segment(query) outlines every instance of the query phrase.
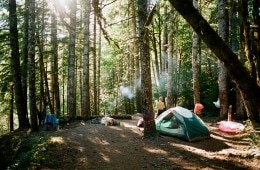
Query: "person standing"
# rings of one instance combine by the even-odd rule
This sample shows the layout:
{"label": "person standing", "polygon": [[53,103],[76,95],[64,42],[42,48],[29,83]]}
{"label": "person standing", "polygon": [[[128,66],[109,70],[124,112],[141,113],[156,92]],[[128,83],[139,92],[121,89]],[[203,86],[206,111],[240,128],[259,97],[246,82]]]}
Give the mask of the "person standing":
{"label": "person standing", "polygon": [[163,112],[166,110],[165,104],[163,100],[163,97],[159,97],[159,100],[156,104],[157,112],[157,116],[155,117],[157,117]]}

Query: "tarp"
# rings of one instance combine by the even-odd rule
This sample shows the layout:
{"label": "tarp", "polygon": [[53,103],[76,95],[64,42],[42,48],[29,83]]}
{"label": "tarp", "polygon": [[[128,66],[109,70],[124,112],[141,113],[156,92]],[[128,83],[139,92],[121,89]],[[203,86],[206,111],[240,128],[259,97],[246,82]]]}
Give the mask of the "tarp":
{"label": "tarp", "polygon": [[176,137],[179,137],[185,139],[189,141],[195,141],[207,138],[210,136],[210,132],[203,121],[196,115],[189,110],[179,106],[168,109],[155,119],[156,124],[156,128],[159,133]]}
{"label": "tarp", "polygon": [[55,115],[56,114],[47,114],[45,118],[45,124],[59,125],[58,124],[58,120]]}
{"label": "tarp", "polygon": [[59,121],[59,119],[57,119],[55,114],[47,114],[44,121],[46,131],[47,129],[48,131],[50,127],[48,126],[51,126],[55,129],[57,129]]}

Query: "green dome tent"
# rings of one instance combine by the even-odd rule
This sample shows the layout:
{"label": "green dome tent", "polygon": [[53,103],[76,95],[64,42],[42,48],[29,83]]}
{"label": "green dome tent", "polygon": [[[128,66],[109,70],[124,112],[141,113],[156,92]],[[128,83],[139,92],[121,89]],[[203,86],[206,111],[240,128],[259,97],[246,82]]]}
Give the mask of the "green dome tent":
{"label": "green dome tent", "polygon": [[181,138],[185,139],[191,142],[191,141],[195,141],[204,139],[210,137],[210,132],[203,121],[196,115],[187,109],[183,108],[184,107],[176,106],[178,107],[171,108],[167,110],[160,115],[155,119],[156,126],[156,130],[161,134],[163,134]]}

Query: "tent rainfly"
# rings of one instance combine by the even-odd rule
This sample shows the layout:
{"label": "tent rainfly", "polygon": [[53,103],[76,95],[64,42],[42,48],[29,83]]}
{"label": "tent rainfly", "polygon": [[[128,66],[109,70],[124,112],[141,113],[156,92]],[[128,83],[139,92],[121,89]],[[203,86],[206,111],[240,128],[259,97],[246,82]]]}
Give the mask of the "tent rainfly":
{"label": "tent rainfly", "polygon": [[161,134],[168,135],[181,138],[191,142],[200,140],[205,139],[210,137],[210,132],[203,121],[196,115],[189,110],[179,106],[168,109],[164,112],[155,119],[156,126],[156,130]]}

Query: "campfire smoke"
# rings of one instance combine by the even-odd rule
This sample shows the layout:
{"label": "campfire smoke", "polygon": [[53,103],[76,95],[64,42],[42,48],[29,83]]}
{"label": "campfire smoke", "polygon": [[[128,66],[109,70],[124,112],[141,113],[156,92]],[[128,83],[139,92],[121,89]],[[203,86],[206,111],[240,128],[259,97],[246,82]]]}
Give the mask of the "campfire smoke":
{"label": "campfire smoke", "polygon": [[119,87],[120,89],[121,94],[124,98],[125,97],[129,99],[131,99],[135,96],[134,95],[131,89],[130,88],[130,87],[121,86]]}

